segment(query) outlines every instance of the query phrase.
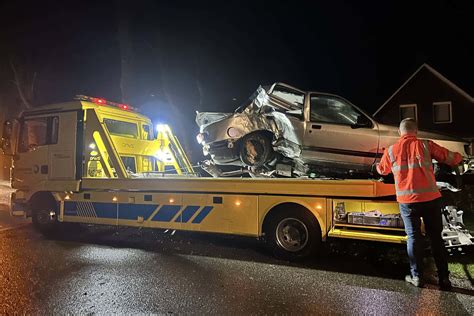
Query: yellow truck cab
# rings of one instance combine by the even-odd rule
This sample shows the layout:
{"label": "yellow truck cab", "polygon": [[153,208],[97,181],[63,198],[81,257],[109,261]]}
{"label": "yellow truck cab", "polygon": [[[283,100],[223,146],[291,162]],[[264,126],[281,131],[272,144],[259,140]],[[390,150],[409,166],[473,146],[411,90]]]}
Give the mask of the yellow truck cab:
{"label": "yellow truck cab", "polygon": [[[263,238],[276,253],[289,259],[298,259],[317,253],[320,243],[330,237],[370,240],[384,242],[403,243],[406,239],[397,204],[394,200],[394,185],[372,180],[351,180],[248,178],[203,178],[195,176],[183,150],[167,126],[160,126],[154,138],[151,121],[145,116],[137,113],[127,105],[106,102],[101,99],[80,96],[79,100],[37,108],[23,112],[18,119],[5,124],[1,144],[4,153],[12,157],[11,184],[16,191],[11,195],[11,215],[31,216],[35,227],[45,234],[53,232],[65,222],[140,227],[220,233]],[[452,248],[460,244],[460,229],[444,239]],[[464,245],[473,244],[470,235],[465,234]],[[164,176],[168,168],[175,168],[173,176]]]}
{"label": "yellow truck cab", "polygon": [[[65,181],[81,177],[90,178],[116,178],[119,174],[130,177],[172,171],[177,174],[194,174],[190,163],[180,145],[168,126],[160,125],[156,134],[152,121],[147,117],[140,114],[129,105],[110,102],[104,99],[77,95],[77,101],[49,105],[23,111],[12,126],[16,141],[11,144],[16,152],[11,176],[13,188],[56,180]],[[112,149],[117,152],[120,159],[113,162],[109,153]],[[85,132],[87,126],[97,125],[101,127],[89,133]],[[18,172],[22,173],[22,182],[18,183]]]}

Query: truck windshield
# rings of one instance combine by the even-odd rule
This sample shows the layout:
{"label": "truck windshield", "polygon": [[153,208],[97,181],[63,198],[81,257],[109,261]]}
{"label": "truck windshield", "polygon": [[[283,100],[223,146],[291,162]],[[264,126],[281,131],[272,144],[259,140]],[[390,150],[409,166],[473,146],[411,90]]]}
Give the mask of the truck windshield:
{"label": "truck windshield", "polygon": [[132,123],[110,119],[104,119],[104,122],[107,127],[107,128],[111,134],[121,136],[133,138],[137,138],[138,136],[138,130],[137,125],[136,123]]}

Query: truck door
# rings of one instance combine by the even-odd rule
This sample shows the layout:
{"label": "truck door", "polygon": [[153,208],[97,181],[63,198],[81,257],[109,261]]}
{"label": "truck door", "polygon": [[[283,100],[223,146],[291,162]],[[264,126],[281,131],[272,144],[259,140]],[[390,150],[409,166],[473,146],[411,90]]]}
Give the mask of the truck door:
{"label": "truck door", "polygon": [[21,188],[33,186],[43,181],[58,179],[75,179],[75,153],[77,117],[77,112],[62,112],[45,115],[27,115],[21,120],[17,154],[14,163],[14,183],[15,187]]}
{"label": "truck door", "polygon": [[371,119],[347,101],[337,96],[313,93],[310,96],[309,104],[310,108],[306,122],[305,133],[303,143],[303,157],[308,160],[324,161],[331,162],[343,165],[356,165],[366,170],[374,163],[378,153],[378,149],[379,135],[377,127]]}
{"label": "truck door", "polygon": [[59,130],[56,143],[49,144],[48,160],[49,172],[48,176],[50,180],[72,180],[76,179],[77,162],[76,155],[76,142],[78,138],[78,130],[77,126],[78,122],[78,115],[82,115],[82,112],[74,111],[69,112],[62,112],[57,116],[59,120]]}

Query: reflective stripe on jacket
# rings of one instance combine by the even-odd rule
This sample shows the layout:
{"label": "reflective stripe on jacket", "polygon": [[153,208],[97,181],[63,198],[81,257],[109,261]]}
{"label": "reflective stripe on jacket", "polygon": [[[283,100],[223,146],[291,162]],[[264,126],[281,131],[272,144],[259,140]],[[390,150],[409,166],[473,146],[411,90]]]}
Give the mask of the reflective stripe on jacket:
{"label": "reflective stripe on jacket", "polygon": [[432,141],[417,139],[415,135],[404,135],[393,145],[386,150],[377,168],[380,174],[385,175],[393,172],[397,197],[397,201],[401,203],[410,203],[431,201],[441,196],[437,187],[433,170],[432,159],[453,166],[459,164],[462,160],[461,154],[452,152],[438,145]]}

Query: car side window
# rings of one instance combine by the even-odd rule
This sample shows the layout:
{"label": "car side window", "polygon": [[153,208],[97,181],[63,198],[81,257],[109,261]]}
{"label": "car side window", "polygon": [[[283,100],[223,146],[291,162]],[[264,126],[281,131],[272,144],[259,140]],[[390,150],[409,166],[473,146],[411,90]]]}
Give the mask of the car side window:
{"label": "car side window", "polygon": [[59,121],[58,117],[43,117],[37,118],[25,119],[22,124],[20,133],[20,137],[19,152],[26,152],[36,147],[41,146],[53,144],[57,144],[58,140]]}
{"label": "car side window", "polygon": [[361,117],[366,118],[350,104],[342,100],[332,96],[318,95],[313,94],[310,98],[310,118],[312,122],[329,123],[347,125],[353,125],[358,123],[358,121]]}

